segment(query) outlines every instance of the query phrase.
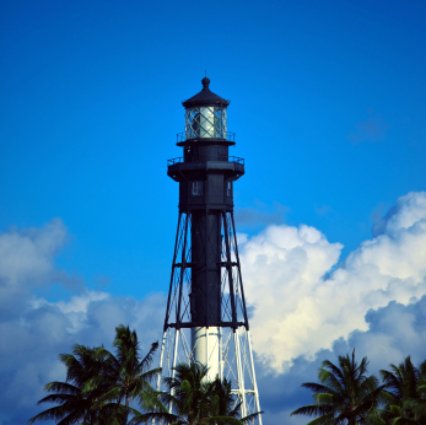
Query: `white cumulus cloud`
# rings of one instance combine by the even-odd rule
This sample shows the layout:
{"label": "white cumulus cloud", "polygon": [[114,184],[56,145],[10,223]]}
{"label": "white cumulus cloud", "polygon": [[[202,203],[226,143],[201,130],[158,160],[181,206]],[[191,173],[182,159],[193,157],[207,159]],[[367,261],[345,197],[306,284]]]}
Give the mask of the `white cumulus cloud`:
{"label": "white cumulus cloud", "polygon": [[52,264],[52,259],[65,242],[66,234],[66,228],[60,220],[55,220],[41,228],[37,228],[21,230],[14,230],[0,235],[0,280],[2,286],[9,285],[14,285],[16,286],[26,284],[33,285],[36,283],[45,282],[49,275],[53,271]]}
{"label": "white cumulus cloud", "polygon": [[119,298],[103,292],[90,291],[78,284],[79,293],[66,299],[54,302],[35,294],[34,289],[48,288],[49,284],[59,279],[67,287],[72,280],[62,271],[58,271],[55,265],[55,257],[63,246],[67,238],[66,228],[60,220],[55,220],[37,229],[12,230],[0,235],[0,341],[0,382],[5,385],[0,402],[0,424],[11,424],[24,423],[40,409],[35,403],[43,396],[43,388],[46,383],[53,380],[63,380],[65,373],[63,366],[58,359],[58,354],[71,351],[73,345],[77,343],[93,346],[103,344],[108,345],[113,341],[115,327],[121,323],[126,324],[137,330],[142,344],[142,351],[158,338],[162,326],[161,319],[165,298],[163,294],[153,294],[140,301],[133,298]]}
{"label": "white cumulus cloud", "polygon": [[344,264],[335,269],[342,249],[342,245],[328,242],[325,236],[315,229],[304,225],[296,227],[282,225],[269,227],[257,236],[243,239],[241,247],[244,281],[248,302],[254,306],[253,317],[251,321],[255,351],[277,371],[283,371],[299,356],[305,356],[311,360],[320,349],[330,349],[334,341],[340,338],[347,338],[355,330],[365,331],[369,328],[365,317],[369,310],[384,307],[393,301],[406,305],[426,295],[426,192],[417,192],[401,197],[381,225],[382,233],[367,241],[349,255]]}

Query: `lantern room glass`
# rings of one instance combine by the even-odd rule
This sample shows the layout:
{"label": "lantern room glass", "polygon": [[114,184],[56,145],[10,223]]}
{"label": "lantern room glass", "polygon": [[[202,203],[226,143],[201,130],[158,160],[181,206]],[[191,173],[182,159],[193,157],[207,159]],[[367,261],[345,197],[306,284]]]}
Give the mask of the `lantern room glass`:
{"label": "lantern room glass", "polygon": [[185,117],[185,135],[187,140],[199,138],[205,138],[226,139],[227,124],[226,109],[222,107],[210,106],[202,106],[187,109]]}

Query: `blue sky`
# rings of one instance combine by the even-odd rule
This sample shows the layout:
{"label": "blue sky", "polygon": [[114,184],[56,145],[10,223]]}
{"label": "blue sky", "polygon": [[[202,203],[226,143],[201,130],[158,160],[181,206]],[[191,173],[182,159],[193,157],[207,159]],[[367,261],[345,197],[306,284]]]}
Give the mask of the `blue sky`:
{"label": "blue sky", "polygon": [[[167,288],[177,214],[177,185],[166,176],[166,160],[181,154],[175,143],[175,134],[183,130],[183,109],[180,102],[199,91],[205,71],[210,78],[212,90],[230,100],[229,129],[236,132],[237,142],[232,154],[246,158],[246,174],[235,187],[237,228],[250,239],[244,247],[248,264],[257,241],[273,239],[271,227],[282,230],[281,238],[295,238],[303,249],[312,236],[324,256],[324,266],[306,283],[304,297],[314,292],[311,283],[321,279],[332,286],[341,278],[328,276],[338,267],[349,273],[346,258],[365,258],[364,241],[381,246],[383,233],[406,250],[400,227],[393,224],[410,211],[417,211],[410,224],[421,222],[426,176],[423,163],[426,156],[426,50],[426,4],[421,1],[223,1],[94,1],[2,1],[0,10],[0,230],[10,254],[12,235],[35,244],[31,252],[46,263],[44,270],[25,265],[19,252],[14,278],[19,284],[19,294],[27,300],[42,299],[48,303],[64,303],[89,291],[108,294],[109,299],[131,299],[136,307],[154,297],[162,314],[161,298]],[[357,339],[352,332],[368,332],[367,309],[396,313],[389,306],[392,302],[418,312],[408,299],[421,300],[425,283],[421,261],[407,261],[419,284],[400,299],[398,291],[360,310],[359,323],[330,334],[327,345],[314,345],[305,353],[294,346],[290,356],[276,357],[276,365],[304,357],[314,371],[320,357],[314,355]],[[78,335],[90,342],[90,335],[77,334],[45,348],[53,356],[73,343]],[[5,260],[0,283],[13,278]],[[248,287],[255,272],[251,264],[244,265]],[[277,286],[301,277],[283,275]],[[276,267],[301,270],[286,260]],[[2,425],[13,419],[12,411],[0,419]],[[422,244],[416,254],[426,260]],[[275,408],[272,419],[285,414]],[[3,311],[4,323],[13,323]],[[401,199],[412,191],[418,195]],[[290,230],[298,229],[297,238]]]}

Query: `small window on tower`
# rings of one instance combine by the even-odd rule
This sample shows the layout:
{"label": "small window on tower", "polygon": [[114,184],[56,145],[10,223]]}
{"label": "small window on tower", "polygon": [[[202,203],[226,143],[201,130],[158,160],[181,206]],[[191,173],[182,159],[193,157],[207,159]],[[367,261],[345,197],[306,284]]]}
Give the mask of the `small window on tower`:
{"label": "small window on tower", "polygon": [[201,181],[193,181],[192,184],[191,188],[191,192],[192,196],[196,197],[204,195],[203,194],[203,182]]}
{"label": "small window on tower", "polygon": [[226,186],[226,195],[227,197],[231,197],[232,195],[232,183],[231,181],[227,181]]}

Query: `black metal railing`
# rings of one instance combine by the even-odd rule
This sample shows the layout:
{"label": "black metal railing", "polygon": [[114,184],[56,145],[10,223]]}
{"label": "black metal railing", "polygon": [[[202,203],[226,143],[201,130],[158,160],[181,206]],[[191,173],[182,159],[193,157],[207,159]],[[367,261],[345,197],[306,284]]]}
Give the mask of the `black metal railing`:
{"label": "black metal railing", "polygon": [[[235,156],[229,156],[228,158],[228,162],[231,162],[236,163],[242,165],[244,165],[244,158]],[[175,164],[184,162],[184,157],[177,157],[170,159],[167,161],[167,165],[170,166]],[[197,162],[199,161],[194,161]]]}
{"label": "black metal railing", "polygon": [[229,162],[239,163],[238,164],[244,165],[244,158],[235,156],[229,156]]}
{"label": "black metal railing", "polygon": [[167,162],[168,166],[170,166],[174,164],[184,162],[184,158],[182,157],[174,157],[176,158],[169,159]]}
{"label": "black metal railing", "polygon": [[179,132],[181,133],[177,133],[176,137],[177,143],[185,142],[185,141],[189,140],[200,139],[200,140],[204,139],[206,140],[210,139],[228,141],[235,142],[235,132],[226,132],[224,138],[199,137],[189,138],[186,137],[186,132]]}

